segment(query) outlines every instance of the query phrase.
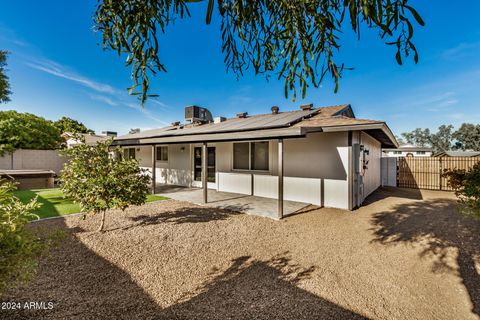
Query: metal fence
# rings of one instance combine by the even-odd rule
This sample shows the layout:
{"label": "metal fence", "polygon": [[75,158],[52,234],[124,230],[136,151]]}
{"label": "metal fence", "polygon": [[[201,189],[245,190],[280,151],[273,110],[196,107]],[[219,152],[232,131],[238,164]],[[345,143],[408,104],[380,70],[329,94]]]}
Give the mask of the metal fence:
{"label": "metal fence", "polygon": [[397,167],[397,187],[422,189],[441,190],[453,190],[448,185],[446,178],[442,177],[443,170],[460,169],[469,169],[475,164],[480,161],[480,157],[403,157],[398,158]]}

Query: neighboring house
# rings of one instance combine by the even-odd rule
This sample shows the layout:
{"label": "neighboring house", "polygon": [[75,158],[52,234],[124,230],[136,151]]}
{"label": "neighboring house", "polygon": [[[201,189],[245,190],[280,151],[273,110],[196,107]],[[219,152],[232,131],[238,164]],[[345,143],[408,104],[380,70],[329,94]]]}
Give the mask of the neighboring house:
{"label": "neighboring house", "polygon": [[[84,133],[78,134],[76,135],[72,133],[67,132],[62,134],[62,136],[66,142],[67,148],[72,148],[77,145],[84,143],[88,145],[94,145],[100,141],[105,141],[109,139],[117,136],[117,132],[107,131],[103,131],[101,135],[92,134]],[[82,138],[83,139],[78,139],[79,134]]]}
{"label": "neighboring house", "polygon": [[241,113],[235,118],[212,117],[208,110],[194,106],[187,107],[185,111],[188,124],[174,123],[168,127],[140,132],[115,138],[114,143],[123,147],[127,156],[137,158],[142,166],[153,170],[156,183],[193,187],[279,199],[279,219],[283,214],[283,199],[324,206],[351,210],[361,205],[365,198],[381,185],[381,148],[396,148],[398,144],[385,122],[355,118],[351,105],[345,105],[317,108],[312,105],[303,105],[300,110],[280,113],[278,107],[272,107],[272,113],[250,116],[246,113]]}
{"label": "neighboring house", "polygon": [[436,157],[480,157],[480,151],[443,151],[445,152],[441,152],[434,155]]}
{"label": "neighboring house", "polygon": [[433,148],[427,147],[418,147],[414,145],[410,144],[405,144],[395,148],[387,148],[382,150],[383,156],[386,157],[431,157],[433,153]]}

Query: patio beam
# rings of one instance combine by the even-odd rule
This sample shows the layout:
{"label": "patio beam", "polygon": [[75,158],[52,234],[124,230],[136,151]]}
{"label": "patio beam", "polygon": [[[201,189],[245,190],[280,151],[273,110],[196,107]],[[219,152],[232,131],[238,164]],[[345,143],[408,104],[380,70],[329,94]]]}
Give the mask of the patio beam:
{"label": "patio beam", "polygon": [[152,145],[152,181],[151,190],[152,194],[155,194],[156,192],[156,153],[156,146],[154,145]]}
{"label": "patio beam", "polygon": [[204,142],[202,146],[202,178],[203,198],[203,202],[206,203],[208,202],[208,183],[207,179],[208,175],[207,166],[207,142]]}
{"label": "patio beam", "polygon": [[279,139],[278,142],[278,213],[277,217],[278,219],[282,219],[283,218],[284,200],[283,188],[284,182],[284,144],[283,139]]}

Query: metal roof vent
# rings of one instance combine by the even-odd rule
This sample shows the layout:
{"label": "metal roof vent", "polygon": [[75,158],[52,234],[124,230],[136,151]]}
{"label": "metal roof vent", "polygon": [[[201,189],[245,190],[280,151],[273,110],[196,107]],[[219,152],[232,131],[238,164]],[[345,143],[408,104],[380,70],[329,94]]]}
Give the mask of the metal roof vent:
{"label": "metal roof vent", "polygon": [[305,105],[301,105],[300,108],[300,109],[304,111],[311,110],[313,109],[313,104],[303,104]]}
{"label": "metal roof vent", "polygon": [[215,117],[214,119],[214,123],[220,123],[225,121],[227,119],[224,117],[219,116],[221,117]]}
{"label": "metal roof vent", "polygon": [[272,114],[278,114],[279,112],[279,107],[277,106],[272,106],[271,109]]}
{"label": "metal roof vent", "polygon": [[242,113],[238,113],[237,116],[239,118],[246,118],[248,114],[248,112],[240,112]]}
{"label": "metal roof vent", "polygon": [[185,119],[187,122],[194,123],[208,123],[213,121],[212,115],[208,109],[197,106],[189,106],[185,107]]}

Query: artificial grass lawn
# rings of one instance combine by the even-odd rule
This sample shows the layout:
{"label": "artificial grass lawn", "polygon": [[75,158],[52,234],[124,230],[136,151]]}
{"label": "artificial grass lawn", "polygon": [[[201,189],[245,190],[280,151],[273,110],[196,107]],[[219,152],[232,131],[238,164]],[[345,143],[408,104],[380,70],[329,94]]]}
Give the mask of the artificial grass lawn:
{"label": "artificial grass lawn", "polygon": [[[37,214],[41,218],[45,218],[50,217],[66,215],[80,212],[80,208],[78,204],[74,204],[72,200],[64,198],[61,190],[57,188],[52,189],[43,189],[21,190],[15,191],[15,195],[24,203],[28,203],[32,199],[38,196],[37,201],[43,205],[33,213]],[[168,198],[149,194],[146,201],[149,202],[168,199]]]}

